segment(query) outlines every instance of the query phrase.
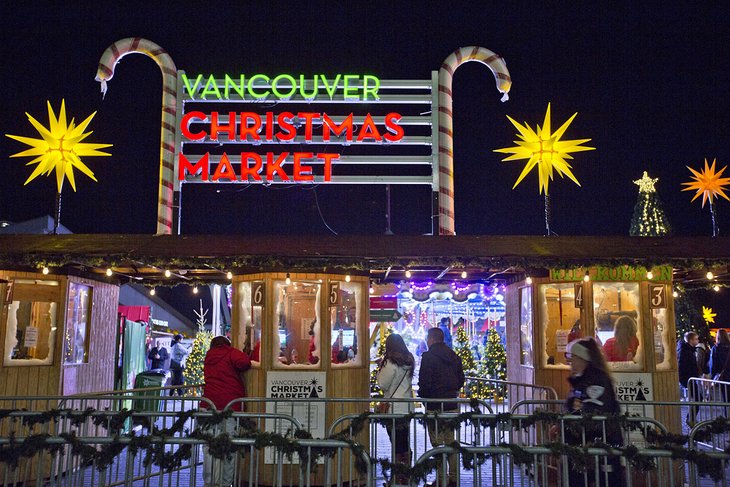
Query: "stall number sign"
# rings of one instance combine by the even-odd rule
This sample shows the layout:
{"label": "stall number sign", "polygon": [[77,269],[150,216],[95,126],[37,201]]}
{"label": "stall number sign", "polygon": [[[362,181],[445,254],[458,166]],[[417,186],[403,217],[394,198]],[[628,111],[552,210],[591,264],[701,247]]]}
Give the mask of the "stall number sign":
{"label": "stall number sign", "polygon": [[260,306],[264,306],[265,296],[265,289],[263,281],[252,281],[251,304],[252,307]]}
{"label": "stall number sign", "polygon": [[652,309],[662,309],[667,307],[666,290],[666,286],[662,285],[649,285],[650,307]]}
{"label": "stall number sign", "polygon": [[340,304],[340,284],[335,282],[331,283],[330,282],[329,299],[329,306],[336,306]]}
{"label": "stall number sign", "polygon": [[[326,434],[325,425],[325,402],[307,400],[327,397],[325,372],[295,371],[269,371],[266,378],[266,397],[271,399],[266,402],[266,412],[294,417],[314,438],[324,438]],[[271,431],[284,435],[295,426],[292,423],[283,419],[266,419],[266,431]],[[267,448],[265,454],[265,462],[269,464],[275,463],[276,459],[273,448]],[[299,463],[296,453],[292,459],[292,463]],[[301,401],[292,401],[288,399],[298,399]],[[290,463],[285,458],[283,463]]]}
{"label": "stall number sign", "polygon": [[583,308],[584,303],[583,292],[583,285],[581,284],[575,284],[574,287],[574,306],[577,308]]}

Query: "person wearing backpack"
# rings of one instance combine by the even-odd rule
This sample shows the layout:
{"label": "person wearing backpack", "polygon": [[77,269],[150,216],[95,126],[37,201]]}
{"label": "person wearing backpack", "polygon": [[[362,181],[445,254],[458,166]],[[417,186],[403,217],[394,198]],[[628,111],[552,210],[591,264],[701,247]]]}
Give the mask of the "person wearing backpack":
{"label": "person wearing backpack", "polygon": [[[173,338],[173,344],[171,348],[171,355],[170,370],[172,374],[171,386],[182,386],[184,382],[183,372],[186,358],[189,353],[189,350],[182,346],[181,341],[183,336],[177,333]],[[183,388],[171,389],[170,395],[173,396],[177,392],[177,396],[183,396]]]}

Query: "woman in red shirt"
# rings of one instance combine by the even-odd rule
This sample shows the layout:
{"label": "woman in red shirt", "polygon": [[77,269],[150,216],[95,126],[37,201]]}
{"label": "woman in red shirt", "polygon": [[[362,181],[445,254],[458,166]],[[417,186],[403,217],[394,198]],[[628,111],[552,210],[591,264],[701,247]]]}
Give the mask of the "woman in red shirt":
{"label": "woman in red shirt", "polygon": [[637,337],[637,326],[635,320],[629,316],[621,316],[616,321],[614,327],[614,337],[607,340],[603,347],[603,350],[607,360],[611,362],[628,361],[633,361],[639,346],[639,341]]}

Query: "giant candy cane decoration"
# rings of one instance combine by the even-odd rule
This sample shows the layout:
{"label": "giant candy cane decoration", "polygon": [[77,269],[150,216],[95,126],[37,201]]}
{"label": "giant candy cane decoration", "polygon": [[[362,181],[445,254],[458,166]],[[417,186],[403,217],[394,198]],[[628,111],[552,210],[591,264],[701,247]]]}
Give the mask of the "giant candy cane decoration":
{"label": "giant candy cane decoration", "polygon": [[511,87],[511,79],[504,60],[498,55],[483,47],[470,46],[459,49],[446,58],[439,71],[439,208],[439,235],[455,235],[454,212],[453,148],[452,80],[454,72],[461,64],[471,61],[477,61],[489,67],[495,77],[498,91],[504,93],[501,101],[507,101],[509,91]]}
{"label": "giant candy cane decoration", "polygon": [[145,54],[153,59],[161,69],[163,78],[162,114],[161,129],[160,160],[160,179],[158,201],[157,234],[171,234],[173,225],[173,188],[174,166],[174,145],[176,125],[177,95],[177,70],[174,63],[168,53],[162,48],[153,42],[137,37],[119,40],[106,49],[100,59],[96,76],[96,80],[100,82],[102,94],[106,94],[107,82],[113,78],[115,66],[121,58],[130,53],[138,53]]}

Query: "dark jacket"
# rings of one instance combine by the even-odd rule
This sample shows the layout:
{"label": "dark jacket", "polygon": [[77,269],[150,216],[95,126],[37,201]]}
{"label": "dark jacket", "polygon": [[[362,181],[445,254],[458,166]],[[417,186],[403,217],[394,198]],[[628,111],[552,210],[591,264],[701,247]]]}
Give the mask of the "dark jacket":
{"label": "dark jacket", "polygon": [[[428,351],[423,353],[419,372],[418,395],[423,398],[456,398],[464,384],[465,379],[461,360],[455,352],[442,342],[433,344]],[[458,408],[458,403],[452,402],[431,402],[426,403],[427,410],[453,410]]]}
{"label": "dark jacket", "polygon": [[695,352],[695,348],[690,345],[683,339],[678,342],[677,349],[679,382],[682,386],[687,387],[689,378],[694,377],[700,377],[701,374],[697,362]]}
{"label": "dark jacket", "polygon": [[148,358],[151,362],[150,369],[163,369],[165,365],[166,361],[169,357],[169,355],[166,348],[153,347],[148,354]]}
{"label": "dark jacket", "polygon": [[[249,369],[251,364],[248,354],[227,345],[212,348],[207,352],[204,362],[204,377],[205,383],[203,391],[203,396],[211,401],[218,410],[222,410],[231,401],[238,398],[246,397],[246,391],[241,372]],[[243,411],[242,404],[238,403],[233,407],[233,411]],[[201,402],[201,408],[206,408],[205,402]]]}
{"label": "dark jacket", "polygon": [[[730,353],[730,344],[722,343],[723,344],[718,344],[712,347],[710,354],[710,373],[713,378],[721,374],[722,374],[721,380],[727,380],[730,376],[730,364],[727,364]],[[723,374],[726,369],[728,371]]]}
{"label": "dark jacket", "polygon": [[[588,364],[582,375],[568,378],[571,390],[566,401],[566,409],[569,413],[601,415],[612,415],[620,413],[620,408],[611,379],[606,373]],[[606,440],[610,445],[622,445],[622,436],[620,428],[617,422],[606,422]],[[582,431],[576,431],[577,422],[569,421],[566,425],[566,441],[573,444],[579,444],[582,439]],[[596,439],[603,441],[603,424],[597,421],[595,426],[586,426],[585,433],[585,440],[590,442]],[[574,399],[582,401],[580,410],[574,410]]]}

